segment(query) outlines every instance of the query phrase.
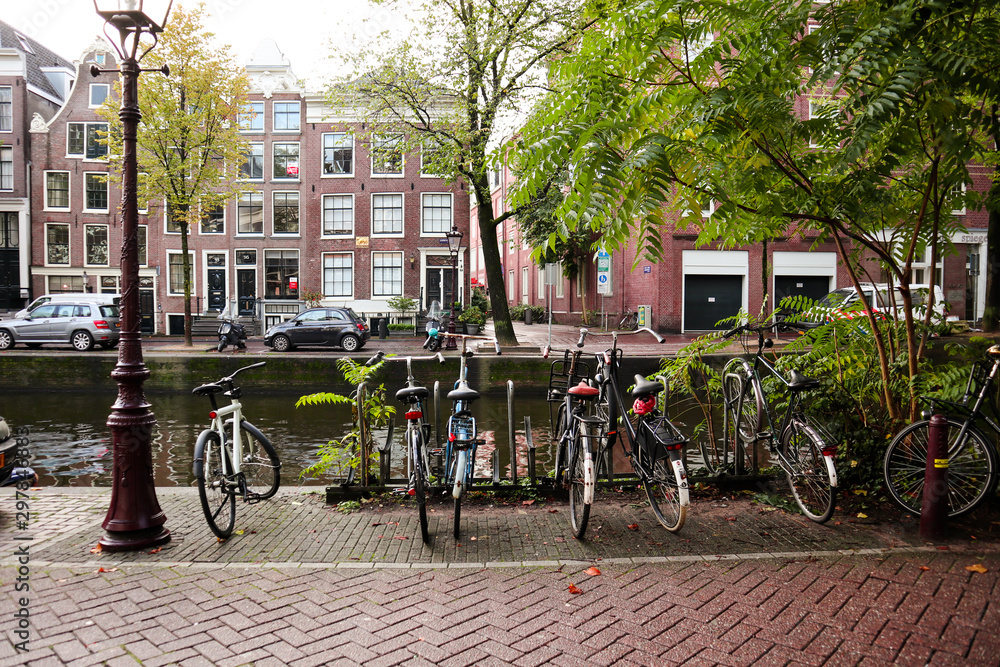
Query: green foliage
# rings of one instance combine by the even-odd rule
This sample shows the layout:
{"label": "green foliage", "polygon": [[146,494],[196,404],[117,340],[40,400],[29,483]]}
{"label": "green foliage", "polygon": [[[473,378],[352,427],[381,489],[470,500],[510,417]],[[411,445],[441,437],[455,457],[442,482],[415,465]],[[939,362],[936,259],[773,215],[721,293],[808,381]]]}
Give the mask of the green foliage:
{"label": "green foliage", "polygon": [[401,296],[394,296],[387,301],[387,304],[390,310],[400,312],[411,312],[417,310],[417,300],[409,297]]}
{"label": "green foliage", "polygon": [[483,313],[489,313],[489,302],[484,288],[477,286],[472,288],[470,301],[470,305],[478,307]]}
{"label": "green foliage", "polygon": [[392,323],[388,325],[388,331],[411,331],[415,328],[413,324],[399,323]]}
{"label": "green foliage", "polygon": [[463,323],[472,324],[481,326],[485,324],[486,320],[485,314],[476,305],[472,305],[460,314],[457,319]]}
{"label": "green foliage", "polygon": [[536,322],[542,321],[546,316],[546,311],[544,307],[536,305],[524,304],[519,304],[510,308],[510,313],[512,320],[523,320],[526,310],[531,310],[533,314],[533,321]]}
{"label": "green foliage", "polygon": [[350,514],[361,509],[361,503],[358,501],[340,501],[335,508],[338,513],[345,514]]}

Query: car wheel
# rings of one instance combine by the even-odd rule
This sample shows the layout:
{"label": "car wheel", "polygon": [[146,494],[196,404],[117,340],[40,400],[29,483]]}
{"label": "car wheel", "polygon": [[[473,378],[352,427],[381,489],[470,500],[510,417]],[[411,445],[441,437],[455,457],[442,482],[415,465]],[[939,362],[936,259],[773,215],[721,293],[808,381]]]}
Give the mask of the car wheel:
{"label": "car wheel", "polygon": [[341,338],[340,345],[345,351],[352,352],[360,349],[360,341],[358,337],[352,334],[346,334]]}
{"label": "car wheel", "polygon": [[5,350],[10,348],[14,346],[14,341],[12,336],[10,332],[6,330],[0,330],[0,350]]}
{"label": "car wheel", "polygon": [[278,334],[272,339],[271,346],[275,351],[282,352],[288,351],[292,349],[291,341],[287,336]]}
{"label": "car wheel", "polygon": [[88,351],[92,349],[94,343],[93,338],[89,332],[82,330],[80,330],[73,333],[71,340],[71,342],[74,348],[79,351]]}

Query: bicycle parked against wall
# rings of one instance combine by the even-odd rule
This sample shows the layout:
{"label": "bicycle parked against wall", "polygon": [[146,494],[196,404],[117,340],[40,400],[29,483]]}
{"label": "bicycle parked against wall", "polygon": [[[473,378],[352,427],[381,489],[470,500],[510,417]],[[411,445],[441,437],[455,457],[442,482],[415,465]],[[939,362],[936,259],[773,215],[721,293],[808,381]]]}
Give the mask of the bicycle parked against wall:
{"label": "bicycle parked against wall", "polygon": [[626,306],[624,314],[619,323],[618,330],[628,332],[635,331],[638,325],[638,313],[631,310],[631,308]]}
{"label": "bicycle parked against wall", "polygon": [[[820,524],[830,519],[833,513],[837,489],[837,476],[835,462],[837,447],[816,423],[801,410],[803,392],[820,386],[819,380],[809,378],[794,370],[790,370],[787,379],[763,354],[773,347],[773,340],[764,335],[773,331],[799,327],[790,321],[742,325],[724,333],[725,338],[739,337],[743,349],[751,358],[737,357],[729,360],[723,369],[724,437],[721,443],[702,443],[702,453],[706,465],[711,473],[734,472],[741,475],[745,472],[747,458],[754,458],[759,444],[766,444],[785,474],[796,503],[808,518]],[[769,396],[762,387],[762,372],[768,372],[784,386]],[[775,405],[779,400],[787,403],[784,414],[779,418]],[[752,337],[757,337],[757,352],[750,353],[749,342]]]}
{"label": "bicycle parked against wall", "polygon": [[994,417],[997,417],[997,393],[995,384],[1000,366],[1000,345],[994,345],[987,350],[988,361],[980,361],[973,365],[962,399],[958,402],[929,398],[930,409],[925,412],[926,417],[908,426],[893,438],[885,454],[883,468],[885,482],[892,498],[905,511],[919,515],[921,511],[928,448],[930,415],[943,413],[948,422],[948,486],[949,516],[960,516],[973,510],[996,489],[998,477],[998,454],[995,441],[987,438],[983,431],[989,428],[1000,438],[1000,424],[984,413],[984,408],[992,401]]}
{"label": "bicycle parked against wall", "polygon": [[[204,513],[210,528],[217,537],[225,539],[231,535],[235,522],[237,496],[251,504],[272,497],[279,488],[281,463],[273,446],[259,430],[243,418],[240,387],[236,385],[235,376],[245,371],[263,366],[267,362],[260,362],[239,369],[216,382],[202,385],[193,390],[194,394],[208,396],[212,406],[210,427],[201,432],[196,442],[194,454],[194,472]],[[230,399],[230,405],[219,407],[216,396],[221,393]]]}

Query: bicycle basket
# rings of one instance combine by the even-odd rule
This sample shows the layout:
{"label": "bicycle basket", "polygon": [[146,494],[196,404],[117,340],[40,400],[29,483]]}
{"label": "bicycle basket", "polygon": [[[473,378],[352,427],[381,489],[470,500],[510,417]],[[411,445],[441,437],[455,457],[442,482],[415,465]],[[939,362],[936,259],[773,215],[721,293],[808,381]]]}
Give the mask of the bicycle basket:
{"label": "bicycle basket", "polygon": [[639,428],[641,435],[638,440],[645,453],[654,461],[669,458],[669,451],[681,449],[689,439],[666,417],[656,417],[641,420]]}

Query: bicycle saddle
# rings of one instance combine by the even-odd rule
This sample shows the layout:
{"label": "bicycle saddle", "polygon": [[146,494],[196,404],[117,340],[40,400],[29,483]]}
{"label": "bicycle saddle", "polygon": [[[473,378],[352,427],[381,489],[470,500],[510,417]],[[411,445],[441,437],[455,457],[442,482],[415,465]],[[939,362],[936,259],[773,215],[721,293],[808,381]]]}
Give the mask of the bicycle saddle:
{"label": "bicycle saddle", "polygon": [[597,397],[600,392],[598,388],[590,386],[581,380],[579,384],[568,389],[567,393],[577,398],[584,399],[592,399]]}
{"label": "bicycle saddle", "polygon": [[226,390],[225,386],[215,383],[207,383],[209,384],[202,385],[194,389],[192,393],[199,395],[208,395],[222,392]]}
{"label": "bicycle saddle", "polygon": [[815,388],[820,385],[820,381],[803,375],[796,370],[792,369],[790,372],[790,381],[788,385],[789,389],[796,390],[802,390]]}
{"label": "bicycle saddle", "polygon": [[663,386],[661,382],[657,381],[650,381],[641,375],[637,374],[634,376],[635,386],[631,392],[631,397],[636,398],[657,393],[663,391]]}
{"label": "bicycle saddle", "polygon": [[429,394],[428,388],[421,386],[407,386],[396,392],[396,399],[403,402],[411,402],[416,399],[426,398]]}
{"label": "bicycle saddle", "polygon": [[447,399],[453,401],[474,401],[480,397],[480,393],[470,387],[467,382],[462,381],[457,388],[454,389],[447,394]]}

